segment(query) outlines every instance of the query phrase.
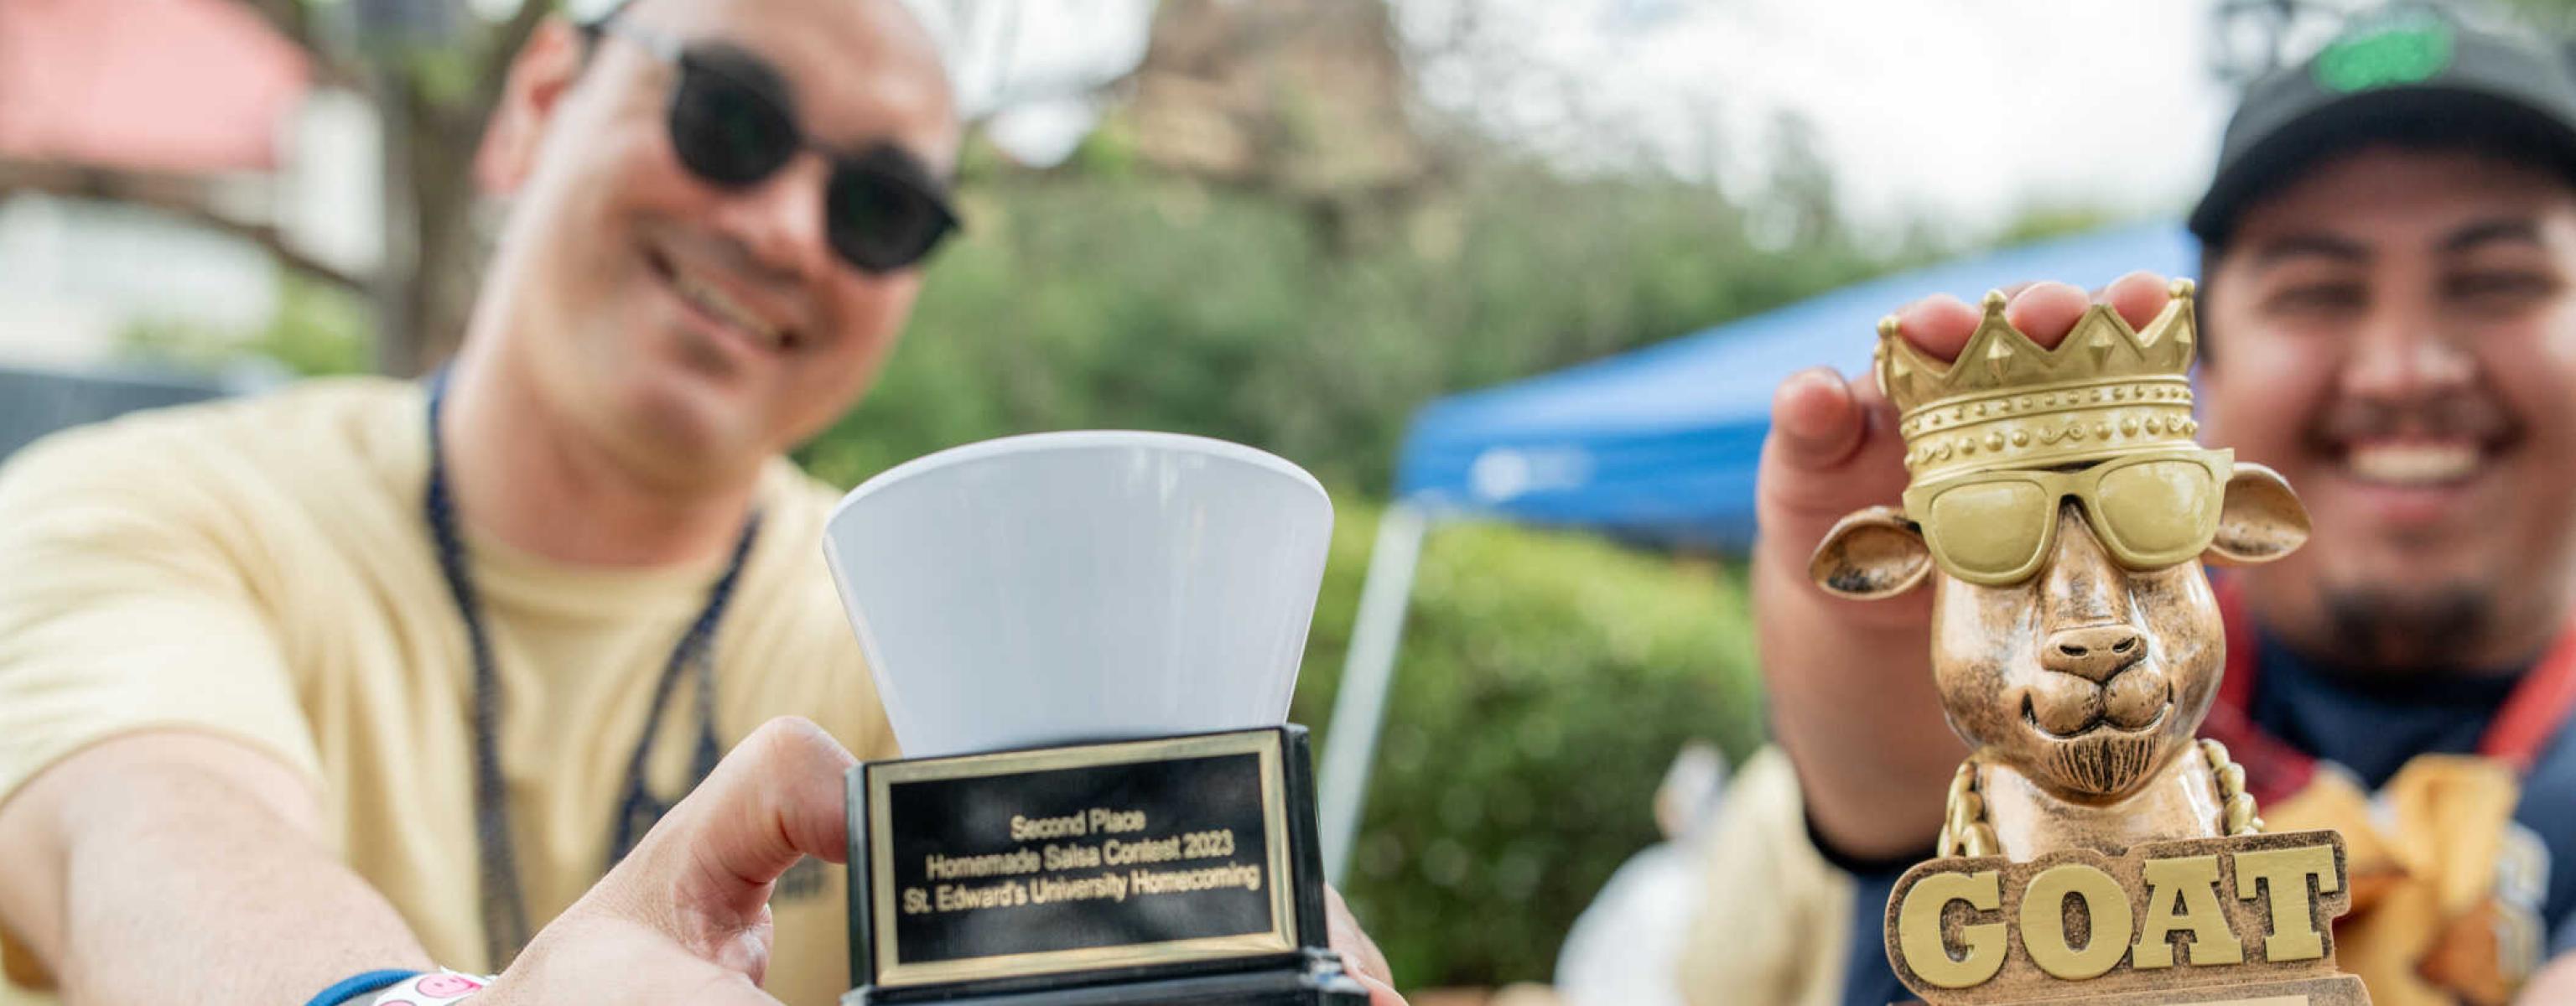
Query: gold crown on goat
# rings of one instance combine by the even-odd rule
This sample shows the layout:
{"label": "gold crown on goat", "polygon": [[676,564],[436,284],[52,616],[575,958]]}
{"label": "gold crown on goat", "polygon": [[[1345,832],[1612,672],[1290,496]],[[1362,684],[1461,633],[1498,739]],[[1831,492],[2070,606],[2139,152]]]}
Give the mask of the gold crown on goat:
{"label": "gold crown on goat", "polygon": [[2108,305],[2092,305],[2057,348],[2044,348],[2006,321],[2001,291],[1986,294],[1981,321],[1954,363],[1924,355],[1900,335],[1896,316],[1881,319],[1875,361],[1878,384],[1899,410],[1908,469],[1916,485],[1977,470],[2054,468],[2144,452],[2192,448],[2196,431],[2188,373],[2197,351],[2192,280],[2174,279],[2169,303],[2143,330],[2135,330]]}

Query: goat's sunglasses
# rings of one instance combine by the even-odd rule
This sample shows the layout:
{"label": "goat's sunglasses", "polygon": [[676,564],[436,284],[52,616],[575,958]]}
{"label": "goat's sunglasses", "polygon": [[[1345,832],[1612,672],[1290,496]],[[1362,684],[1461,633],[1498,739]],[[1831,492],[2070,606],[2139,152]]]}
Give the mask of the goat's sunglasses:
{"label": "goat's sunglasses", "polygon": [[2097,539],[2121,566],[2142,571],[2171,567],[2203,552],[2214,540],[2233,463],[2232,450],[2189,449],[2112,458],[2075,471],[1987,471],[1908,488],[1902,496],[1906,514],[1917,523],[1936,563],[1953,577],[1985,586],[2008,586],[2038,572],[2054,543],[2060,501],[2074,497]]}
{"label": "goat's sunglasses", "polygon": [[746,53],[692,45],[613,19],[583,26],[594,47],[603,35],[632,41],[678,72],[667,107],[667,126],[676,156],[690,172],[710,184],[729,189],[748,188],[774,175],[804,149],[815,148],[831,165],[823,209],[828,240],[838,257],[872,275],[897,271],[919,262],[960,225],[937,184],[915,158],[891,142],[880,142],[854,155],[826,150],[808,140],[793,118],[777,73]]}

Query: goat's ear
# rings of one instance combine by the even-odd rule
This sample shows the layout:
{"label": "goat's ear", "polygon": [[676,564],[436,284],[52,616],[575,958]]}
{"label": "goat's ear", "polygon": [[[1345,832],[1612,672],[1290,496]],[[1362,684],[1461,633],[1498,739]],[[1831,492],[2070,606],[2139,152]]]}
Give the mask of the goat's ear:
{"label": "goat's ear", "polygon": [[1931,555],[1919,532],[1898,508],[1877,506],[1852,513],[1836,523],[1812,556],[1808,572],[1820,588],[1847,599],[1872,600],[1898,596],[1922,582],[1932,568]]}
{"label": "goat's ear", "polygon": [[2311,532],[2310,516],[2284,479],[2270,468],[2240,461],[2227,485],[2217,531],[2209,551],[2209,558],[2226,565],[2247,565],[2267,562],[2286,556],[2302,545]]}

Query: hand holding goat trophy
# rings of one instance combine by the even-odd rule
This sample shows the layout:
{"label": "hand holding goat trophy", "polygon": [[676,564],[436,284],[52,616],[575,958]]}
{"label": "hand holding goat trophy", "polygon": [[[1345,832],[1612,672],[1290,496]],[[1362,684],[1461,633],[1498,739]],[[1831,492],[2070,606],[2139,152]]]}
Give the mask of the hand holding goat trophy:
{"label": "hand holding goat trophy", "polygon": [[2306,511],[2276,472],[2198,445],[2188,372],[2197,349],[2192,284],[2176,280],[2169,304],[2140,332],[2107,306],[2094,306],[2056,348],[2043,348],[2005,320],[2003,295],[1987,295],[1982,322],[1952,363],[1923,355],[1885,319],[1875,361],[1878,382],[1899,410],[1910,480],[1899,509],[1878,506],[1846,516],[1817,548],[1809,572],[1824,590],[1855,599],[1887,598],[1933,580],[1932,664],[1947,719],[1973,749],[1952,783],[1937,856],[1904,874],[1886,907],[1886,950],[1900,980],[1934,1006],[2075,1001],[2137,1004],[2261,1002],[2345,1006],[2369,1001],[2360,981],[2335,967],[2330,923],[2348,907],[2344,843],[2332,830],[2268,834],[2224,746],[2194,739],[2224,669],[2222,624],[2202,559],[2255,564],[2290,554],[2309,534]]}

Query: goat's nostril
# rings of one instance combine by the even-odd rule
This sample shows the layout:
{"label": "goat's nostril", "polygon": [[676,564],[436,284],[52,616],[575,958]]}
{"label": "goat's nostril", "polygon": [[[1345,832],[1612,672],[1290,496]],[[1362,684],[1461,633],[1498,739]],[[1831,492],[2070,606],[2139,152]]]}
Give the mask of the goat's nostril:
{"label": "goat's nostril", "polygon": [[2059,630],[2049,634],[2039,651],[2040,662],[2045,669],[2085,678],[2096,684],[2104,683],[2147,658],[2148,648],[2145,637],[2133,626],[2117,624],[2097,625]]}

